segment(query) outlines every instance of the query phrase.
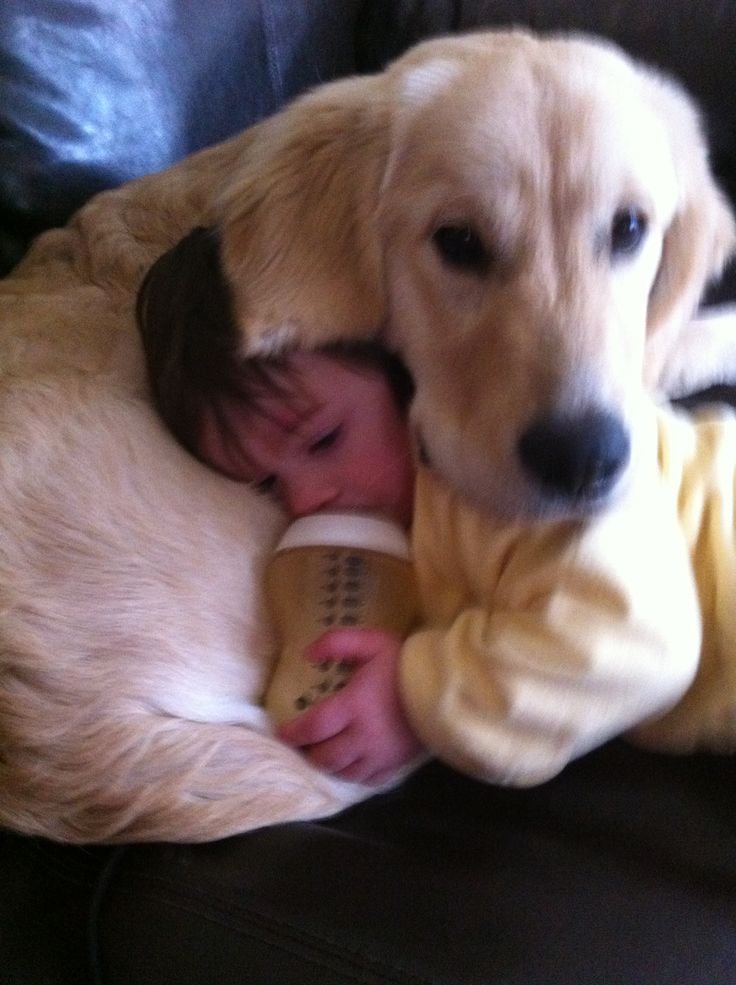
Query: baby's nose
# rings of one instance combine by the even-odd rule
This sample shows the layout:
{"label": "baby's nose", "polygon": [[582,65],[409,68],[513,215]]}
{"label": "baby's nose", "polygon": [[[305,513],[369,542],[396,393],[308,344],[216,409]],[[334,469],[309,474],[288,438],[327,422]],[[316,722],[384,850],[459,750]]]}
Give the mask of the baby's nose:
{"label": "baby's nose", "polygon": [[295,483],[285,491],[285,506],[290,516],[296,518],[317,512],[329,506],[336,499],[336,493],[327,483],[321,482],[307,483],[303,481]]}

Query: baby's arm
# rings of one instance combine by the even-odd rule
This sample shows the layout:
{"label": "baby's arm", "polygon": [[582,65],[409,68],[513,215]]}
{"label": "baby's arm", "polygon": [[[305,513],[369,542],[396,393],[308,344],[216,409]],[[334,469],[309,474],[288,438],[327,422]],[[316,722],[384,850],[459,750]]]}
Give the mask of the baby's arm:
{"label": "baby's arm", "polygon": [[[515,545],[499,583],[489,593],[489,605],[457,606],[455,617],[414,633],[403,643],[379,631],[355,630],[325,634],[311,652],[312,659],[341,658],[359,664],[346,688],[282,728],[281,735],[324,768],[347,778],[377,782],[410,760],[422,744],[433,754],[468,774],[492,782],[520,785],[539,783],[558,773],[569,761],[610,738],[663,713],[680,699],[694,677],[699,659],[700,629],[698,602],[688,556],[675,513],[660,497],[641,496],[634,505],[609,511],[585,527],[551,523]],[[466,577],[435,524],[436,597],[461,592]],[[481,537],[472,538],[480,566],[486,556]],[[431,583],[426,593],[430,612],[433,590]]]}
{"label": "baby's arm", "polygon": [[488,607],[474,606],[460,611],[447,627],[427,628],[412,635],[404,645],[401,661],[401,690],[406,711],[417,733],[431,752],[460,770],[487,781],[517,785],[540,783],[559,772],[571,759],[669,708],[681,697],[695,674],[699,655],[700,627],[696,594],[687,553],[673,511],[650,500],[633,509],[612,511],[583,528],[552,525],[517,546]]}

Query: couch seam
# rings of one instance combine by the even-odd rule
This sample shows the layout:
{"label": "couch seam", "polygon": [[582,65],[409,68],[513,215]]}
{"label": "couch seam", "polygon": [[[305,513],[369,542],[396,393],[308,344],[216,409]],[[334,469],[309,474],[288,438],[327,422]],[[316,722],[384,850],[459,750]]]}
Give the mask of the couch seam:
{"label": "couch seam", "polygon": [[273,100],[272,105],[280,105],[284,100],[284,85],[277,50],[279,46],[279,39],[277,35],[276,22],[270,9],[268,0],[260,0],[259,7],[267,57],[267,62]]}
{"label": "couch seam", "polygon": [[[209,922],[226,926],[240,935],[264,942],[295,955],[300,947],[312,953],[298,955],[304,960],[311,960],[316,967],[329,967],[348,976],[358,985],[366,985],[365,977],[357,977],[361,971],[367,971],[377,981],[391,985],[437,985],[437,980],[424,977],[399,965],[391,965],[363,950],[355,951],[332,939],[294,926],[290,923],[265,914],[237,902],[217,903],[206,900],[207,910],[202,907],[203,900],[195,893],[182,892],[179,899],[166,898],[166,904],[182,911],[196,914]],[[134,892],[118,886],[117,893],[138,900],[142,898],[161,904],[161,897],[149,891],[139,889]],[[228,916],[234,910],[253,921],[251,928],[238,925]],[[165,880],[157,880],[164,886],[168,885]],[[258,930],[265,935],[259,939]],[[149,876],[150,881],[157,881]]]}

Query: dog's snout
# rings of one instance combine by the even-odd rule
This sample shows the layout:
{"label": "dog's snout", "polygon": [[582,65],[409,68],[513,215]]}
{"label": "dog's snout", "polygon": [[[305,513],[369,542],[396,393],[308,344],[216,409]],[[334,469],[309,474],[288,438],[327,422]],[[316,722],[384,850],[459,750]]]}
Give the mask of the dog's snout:
{"label": "dog's snout", "polygon": [[628,432],[619,418],[610,412],[595,409],[576,416],[560,416],[541,419],[531,425],[520,438],[518,448],[522,463],[546,494],[573,500],[587,499],[593,500],[605,497],[612,489],[630,457],[630,440]]}

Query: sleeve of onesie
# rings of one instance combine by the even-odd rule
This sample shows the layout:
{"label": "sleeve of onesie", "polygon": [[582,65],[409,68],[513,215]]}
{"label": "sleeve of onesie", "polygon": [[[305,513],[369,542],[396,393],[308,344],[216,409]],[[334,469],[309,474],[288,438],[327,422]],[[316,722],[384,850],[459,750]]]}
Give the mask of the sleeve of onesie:
{"label": "sleeve of onesie", "polygon": [[[695,675],[700,647],[700,623],[695,588],[687,552],[674,516],[643,501],[639,510],[613,510],[573,535],[554,524],[516,544],[497,585],[489,593],[488,604],[461,608],[446,625],[430,625],[409,636],[403,647],[400,668],[402,698],[413,726],[432,754],[460,770],[482,780],[509,785],[533,785],[554,776],[571,760],[612,737],[664,712],[680,698]],[[438,589],[446,567],[447,550],[437,555]],[[477,562],[482,565],[484,545],[477,543]]]}

